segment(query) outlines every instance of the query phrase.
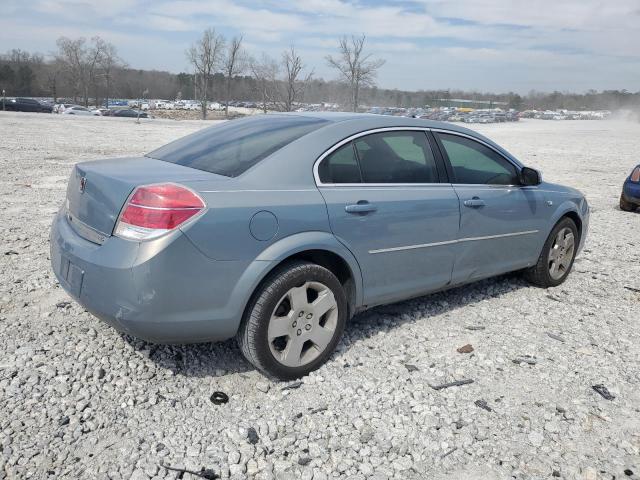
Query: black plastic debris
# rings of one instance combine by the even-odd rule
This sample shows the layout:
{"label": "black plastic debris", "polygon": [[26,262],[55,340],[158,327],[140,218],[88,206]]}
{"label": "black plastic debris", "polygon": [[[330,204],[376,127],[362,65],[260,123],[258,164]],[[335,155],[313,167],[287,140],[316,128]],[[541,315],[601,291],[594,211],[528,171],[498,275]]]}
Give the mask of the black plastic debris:
{"label": "black plastic debris", "polygon": [[219,478],[220,478],[213,470],[209,469],[204,469],[199,472],[198,473],[197,475],[207,480],[215,480]]}
{"label": "black plastic debris", "polygon": [[634,475],[634,472],[630,469],[625,469],[624,472],[625,475],[630,477]]}
{"label": "black plastic debris", "polygon": [[531,365],[535,365],[537,364],[537,360],[533,357],[528,355],[524,355],[524,356],[519,357],[512,360],[513,363],[518,365],[524,363]]}
{"label": "black plastic debris", "polygon": [[219,391],[217,391],[212,394],[210,398],[211,402],[215,404],[215,405],[219,405],[226,404],[229,400],[229,399],[228,395],[223,392]]}
{"label": "black plastic debris", "polygon": [[459,447],[454,447],[452,448],[443,454],[442,453],[441,458],[445,458],[455,452],[458,448]]}
{"label": "black plastic debris", "polygon": [[416,366],[412,364],[404,364],[404,365],[408,372],[414,372],[419,370],[420,369]]}
{"label": "black plastic debris", "polygon": [[67,301],[61,301],[63,302],[58,302],[56,305],[57,308],[67,308],[71,306],[71,302]]}
{"label": "black plastic debris", "polygon": [[606,387],[602,384],[592,386],[592,388],[605,399],[608,400],[612,400],[616,398],[615,395],[611,394]]}
{"label": "black plastic debris", "polygon": [[470,379],[462,379],[464,380],[460,380],[452,382],[439,385],[428,385],[435,390],[441,390],[452,387],[461,386],[469,384],[474,383],[474,380]]}
{"label": "black plastic debris", "polygon": [[285,386],[281,389],[282,391],[295,389],[300,388],[303,384],[303,382],[301,381],[297,381]]}
{"label": "black plastic debris", "polygon": [[186,473],[208,480],[215,480],[221,477],[213,470],[211,469],[204,469],[204,468],[199,471],[189,470],[190,469],[172,467],[161,463],[159,466],[168,470],[178,472],[178,478],[183,478],[183,475]]}
{"label": "black plastic debris", "polygon": [[254,427],[250,427],[247,432],[247,438],[249,443],[254,445],[258,443],[259,439],[259,435]]}
{"label": "black plastic debris", "polygon": [[5,255],[18,255],[19,253],[17,251],[13,250],[9,250],[5,252]]}
{"label": "black plastic debris", "polygon": [[70,422],[70,418],[67,416],[65,416],[61,418],[58,423],[59,423],[60,426],[65,426],[69,424]]}
{"label": "black plastic debris", "polygon": [[492,409],[485,400],[478,399],[480,400],[476,400],[474,403],[477,407],[481,408],[489,412],[490,412],[494,411]]}

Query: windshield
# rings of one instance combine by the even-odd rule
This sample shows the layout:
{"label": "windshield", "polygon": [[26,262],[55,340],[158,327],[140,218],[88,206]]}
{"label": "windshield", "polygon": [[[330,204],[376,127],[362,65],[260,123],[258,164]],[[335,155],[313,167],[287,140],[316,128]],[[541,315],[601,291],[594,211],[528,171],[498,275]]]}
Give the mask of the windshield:
{"label": "windshield", "polygon": [[278,150],[297,139],[323,126],[328,121],[320,119],[300,116],[270,115],[257,115],[253,117],[230,121],[218,126],[207,128],[168,144],[148,154],[148,157],[231,177],[237,176]]}

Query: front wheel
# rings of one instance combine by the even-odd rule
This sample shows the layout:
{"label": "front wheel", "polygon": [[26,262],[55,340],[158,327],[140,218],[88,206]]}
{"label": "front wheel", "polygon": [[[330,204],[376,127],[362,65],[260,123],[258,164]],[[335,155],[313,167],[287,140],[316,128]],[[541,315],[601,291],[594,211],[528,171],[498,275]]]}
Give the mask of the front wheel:
{"label": "front wheel", "polygon": [[558,286],[565,281],[572,267],[577,250],[579,238],[577,228],[573,220],[565,217],[556,224],[546,241],[537,263],[525,271],[525,278],[535,285],[545,288]]}
{"label": "front wheel", "polygon": [[268,277],[254,295],[246,311],[238,333],[238,344],[246,359],[263,373],[284,380],[299,378],[318,368],[327,361],[337,345],[346,323],[348,306],[345,293],[340,282],[332,272],[322,266],[298,260],[280,267]]}
{"label": "front wheel", "polygon": [[636,210],[637,206],[634,204],[625,200],[624,196],[625,195],[621,194],[619,204],[621,210],[628,212],[632,212]]}

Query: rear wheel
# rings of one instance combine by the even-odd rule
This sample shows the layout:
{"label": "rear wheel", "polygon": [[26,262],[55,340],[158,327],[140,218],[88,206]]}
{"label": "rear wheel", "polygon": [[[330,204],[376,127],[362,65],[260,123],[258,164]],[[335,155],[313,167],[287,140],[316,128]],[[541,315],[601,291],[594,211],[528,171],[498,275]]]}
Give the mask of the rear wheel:
{"label": "rear wheel", "polygon": [[332,272],[325,268],[315,264],[297,261],[285,265],[270,275],[255,294],[246,311],[238,335],[238,343],[246,359],[264,373],[285,380],[299,378],[320,367],[328,359],[338,343],[346,322],[347,312],[347,299],[341,284]]}
{"label": "rear wheel", "polygon": [[638,206],[626,200],[625,199],[623,194],[621,194],[619,203],[620,209],[624,211],[631,212],[635,211],[637,207]]}
{"label": "rear wheel", "polygon": [[578,247],[578,233],[577,228],[573,220],[565,217],[556,224],[546,241],[537,263],[532,267],[525,271],[525,278],[535,285],[546,288],[559,285],[565,281],[572,267]]}

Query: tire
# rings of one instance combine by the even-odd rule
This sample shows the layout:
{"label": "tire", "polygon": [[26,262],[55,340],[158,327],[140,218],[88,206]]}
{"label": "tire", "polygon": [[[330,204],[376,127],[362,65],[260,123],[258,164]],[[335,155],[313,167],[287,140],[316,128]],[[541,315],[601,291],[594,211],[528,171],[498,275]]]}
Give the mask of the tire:
{"label": "tire", "polygon": [[[564,282],[569,274],[573,265],[579,243],[579,235],[575,222],[569,218],[564,217],[553,228],[545,243],[536,265],[525,270],[524,274],[526,279],[534,285],[545,288],[558,286]],[[570,241],[567,234],[571,234],[571,240]]]}
{"label": "tire", "polygon": [[345,292],[340,282],[330,270],[316,264],[300,261],[285,264],[277,269],[265,279],[254,294],[245,312],[237,337],[238,344],[245,358],[259,370],[267,375],[284,381],[299,378],[317,369],[328,360],[340,339],[347,319],[348,305]]}
{"label": "tire", "polygon": [[636,210],[638,206],[634,204],[625,200],[624,196],[625,195],[621,194],[619,204],[621,210],[628,212],[632,212]]}

